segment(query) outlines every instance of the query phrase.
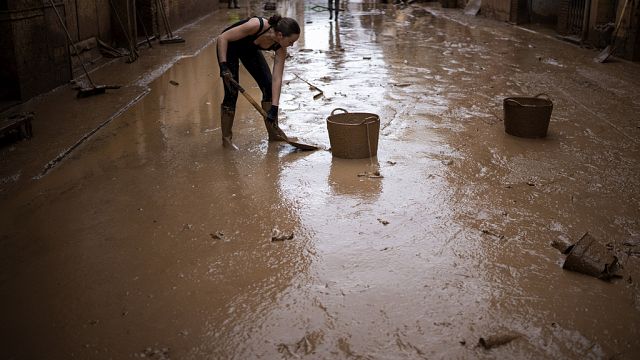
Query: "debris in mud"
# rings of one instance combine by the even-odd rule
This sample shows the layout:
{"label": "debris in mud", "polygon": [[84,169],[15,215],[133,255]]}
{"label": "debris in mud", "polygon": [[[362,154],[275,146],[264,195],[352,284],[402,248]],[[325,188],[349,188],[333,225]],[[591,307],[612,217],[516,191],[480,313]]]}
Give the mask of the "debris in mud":
{"label": "debris in mud", "polygon": [[285,233],[276,228],[275,227],[272,231],[271,241],[273,242],[280,241],[290,240],[294,238],[294,234],[293,232],[287,233]]}
{"label": "debris in mud", "polygon": [[484,234],[495,237],[501,240],[505,238],[505,236],[504,235],[500,235],[495,233],[490,230],[486,229],[481,229],[481,232]]}
{"label": "debris in mud", "polygon": [[413,85],[410,83],[399,83],[397,84],[393,84],[393,86],[400,87],[407,87]]}
{"label": "debris in mud", "polygon": [[397,162],[393,161],[387,161],[387,164],[392,165],[392,166],[397,164]]}
{"label": "debris in mud", "polygon": [[566,239],[560,238],[552,241],[551,246],[555,248],[561,252],[563,254],[568,254],[571,249],[572,249],[573,245],[573,244],[569,243]]}
{"label": "debris in mud", "polygon": [[296,77],[304,82],[309,85],[310,92],[311,91],[317,91],[320,93],[315,94],[313,98],[315,101],[324,95],[324,91],[312,84],[308,81],[302,78],[298,75],[294,73],[294,77],[295,75]]}
{"label": "debris in mud", "polygon": [[595,238],[587,232],[582,236],[578,242],[569,249],[568,255],[563,265],[563,269],[577,272],[596,277],[603,280],[608,280],[614,277],[620,277],[617,273],[620,269],[620,265],[617,258],[612,252],[612,246],[608,246]]}
{"label": "debris in mud", "polygon": [[183,231],[189,230],[193,230],[193,225],[191,224],[184,224],[182,230]]}
{"label": "debris in mud", "polygon": [[516,339],[521,337],[523,335],[516,333],[507,333],[503,334],[493,335],[487,338],[480,337],[479,341],[478,346],[481,346],[486,349],[489,349],[507,344]]}
{"label": "debris in mud", "polygon": [[377,220],[382,224],[386,226],[387,225],[389,224],[389,221],[379,218]]}
{"label": "debris in mud", "polygon": [[210,237],[215,240],[225,240],[224,237],[224,233],[222,231],[218,231],[214,233],[210,233]]}
{"label": "debris in mud", "polygon": [[445,160],[443,160],[440,162],[444,165],[449,166],[453,164],[453,160],[449,159]]}
{"label": "debris in mud", "polygon": [[369,56],[365,56],[364,55],[363,60],[369,60],[372,58]]}
{"label": "debris in mud", "polygon": [[356,176],[360,177],[377,178],[381,178],[385,177],[381,175],[379,171],[375,170],[377,171],[371,172],[373,173],[367,172],[360,173]]}
{"label": "debris in mud", "polygon": [[140,353],[135,355],[137,356],[135,357],[148,358],[154,360],[168,360],[170,359],[169,352],[169,348],[155,349],[148,347]]}
{"label": "debris in mud", "polygon": [[179,84],[179,83],[173,80],[170,80],[169,83],[174,86],[178,86]]}

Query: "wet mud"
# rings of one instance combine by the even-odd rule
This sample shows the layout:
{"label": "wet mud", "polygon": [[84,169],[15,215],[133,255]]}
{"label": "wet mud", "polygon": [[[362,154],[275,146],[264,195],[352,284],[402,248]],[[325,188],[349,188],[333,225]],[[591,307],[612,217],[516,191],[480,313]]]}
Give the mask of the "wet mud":
{"label": "wet mud", "polygon": [[[310,358],[417,359],[426,358],[637,358],[640,353],[640,290],[637,284],[637,257],[629,256],[621,278],[608,281],[561,269],[565,257],[551,243],[575,243],[586,231],[618,248],[640,231],[640,130],[638,126],[640,72],[637,64],[618,61],[598,65],[591,60],[598,54],[519,27],[474,17],[433,4],[402,7],[350,0],[336,22],[309,2],[278,1],[282,14],[299,20],[304,32],[288,59],[281,103],[281,127],[289,135],[329,147],[326,119],[335,108],[379,114],[381,123],[377,158],[352,160],[333,158],[330,151],[301,152],[284,143],[268,143],[261,115],[240,97],[233,130],[238,152],[222,148],[219,119],[222,90],[212,45],[192,57],[179,59],[148,84],[148,93],[88,139],[41,179],[24,183],[16,193],[3,193],[0,247],[4,355],[9,358],[182,359],[223,358]],[[501,101],[508,96],[532,96],[544,91],[555,103],[547,138],[527,139],[505,135]],[[262,8],[253,1],[250,9],[213,14],[221,25]],[[240,74],[242,86],[256,99],[259,91],[246,72]],[[214,30],[197,24],[190,30],[201,33]]]}

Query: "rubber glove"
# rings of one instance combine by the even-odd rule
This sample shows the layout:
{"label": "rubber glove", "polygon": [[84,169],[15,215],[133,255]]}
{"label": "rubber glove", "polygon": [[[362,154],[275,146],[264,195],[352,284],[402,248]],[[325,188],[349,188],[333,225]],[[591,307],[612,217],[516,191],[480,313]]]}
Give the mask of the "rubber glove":
{"label": "rubber glove", "polygon": [[220,75],[222,78],[226,86],[230,86],[230,81],[233,77],[232,73],[231,72],[228,67],[226,62],[222,62],[219,64],[220,68]]}
{"label": "rubber glove", "polygon": [[276,105],[271,105],[271,106],[267,114],[267,121],[272,124],[276,126],[278,125],[278,111],[279,107]]}

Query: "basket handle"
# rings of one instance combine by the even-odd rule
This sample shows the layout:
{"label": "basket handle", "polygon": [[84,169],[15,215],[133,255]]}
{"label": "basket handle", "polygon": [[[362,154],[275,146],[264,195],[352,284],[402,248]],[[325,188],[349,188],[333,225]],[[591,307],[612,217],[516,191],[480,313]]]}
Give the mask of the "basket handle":
{"label": "basket handle", "polygon": [[331,114],[332,116],[336,114],[334,113],[338,110],[340,110],[344,112],[344,113],[348,113],[348,111],[342,108],[334,108],[336,109],[332,110]]}
{"label": "basket handle", "polygon": [[520,106],[526,106],[517,101],[511,98],[506,98],[505,101],[510,101],[515,103]]}
{"label": "basket handle", "polygon": [[358,124],[356,125],[362,125],[366,123],[367,123],[368,126],[368,124],[367,121],[373,119],[375,120],[376,118],[376,116],[370,115],[372,116],[368,116],[365,118]]}

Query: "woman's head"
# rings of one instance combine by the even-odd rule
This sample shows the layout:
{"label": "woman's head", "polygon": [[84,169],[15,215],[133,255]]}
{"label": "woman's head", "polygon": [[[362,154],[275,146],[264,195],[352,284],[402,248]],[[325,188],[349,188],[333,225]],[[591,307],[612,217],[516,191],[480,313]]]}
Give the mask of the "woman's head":
{"label": "woman's head", "polygon": [[279,15],[274,15],[269,18],[268,23],[273,29],[276,35],[277,41],[280,45],[285,48],[291,46],[294,42],[298,40],[300,33],[300,27],[298,23],[294,19],[286,17],[282,17]]}

